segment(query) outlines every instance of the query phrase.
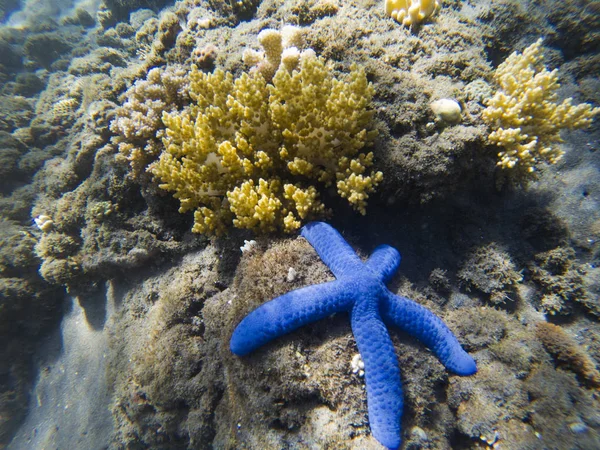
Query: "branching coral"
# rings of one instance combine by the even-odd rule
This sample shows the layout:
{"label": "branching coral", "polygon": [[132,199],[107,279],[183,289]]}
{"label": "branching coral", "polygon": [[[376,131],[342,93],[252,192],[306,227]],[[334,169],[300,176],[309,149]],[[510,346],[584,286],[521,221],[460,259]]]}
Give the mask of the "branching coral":
{"label": "branching coral", "polygon": [[416,25],[431,16],[438,10],[440,5],[438,0],[386,0],[385,3],[386,13],[398,22],[399,22],[406,26]]}
{"label": "branching coral", "polygon": [[139,176],[145,169],[147,164],[159,154],[162,146],[160,140],[163,126],[162,119],[162,112],[174,110],[189,102],[186,71],[182,66],[174,65],[166,69],[155,68],[149,71],[146,79],[137,81],[124,95],[126,99],[125,103],[117,111],[117,117],[111,122],[110,129],[117,134],[115,140],[118,145],[120,157],[128,160],[132,168],[134,175]]}
{"label": "branching coral", "polygon": [[164,140],[165,150],[150,168],[163,189],[175,192],[174,196],[181,201],[180,212],[195,210],[193,231],[200,233],[221,233],[232,220],[236,227],[270,231],[280,228],[290,232],[299,228],[302,220],[323,214],[324,210],[314,183],[318,182],[326,187],[336,183],[338,194],[347,200],[355,209],[364,214],[368,198],[382,178],[381,172],[367,172],[373,161],[373,153],[363,153],[375,134],[367,130],[373,113],[367,109],[374,91],[363,72],[355,66],[344,80],[337,80],[323,60],[309,54],[301,60],[299,69],[290,73],[283,65],[268,84],[258,70],[235,79],[231,74],[218,70],[211,74],[204,74],[194,67],[190,74],[190,95],[195,102],[181,113],[164,113],[162,119],[167,128]]}
{"label": "branching coral", "polygon": [[556,145],[561,142],[560,133],[562,129],[579,129],[588,127],[596,114],[600,113],[600,108],[593,108],[588,104],[572,105],[572,98],[565,99],[559,105],[557,91],[559,87],[557,70],[549,71],[543,66],[542,41],[541,39],[524,50],[522,54],[516,52],[510,55],[497,69],[494,77],[501,89],[488,101],[488,106],[483,113],[483,119],[492,129],[488,141],[505,148],[498,154],[499,159],[498,165],[505,169],[511,169],[522,178],[527,178],[543,162],[554,164],[562,158],[564,152]]}
{"label": "branching coral", "polygon": [[285,25],[281,31],[273,29],[266,29],[261,31],[258,36],[259,43],[264,51],[257,51],[250,49],[246,49],[243,54],[243,59],[246,64],[253,67],[252,70],[258,70],[269,83],[277,71],[283,64],[290,72],[298,67],[301,57],[306,56],[312,49],[302,51],[298,50],[304,46],[303,36],[301,28],[289,25]]}

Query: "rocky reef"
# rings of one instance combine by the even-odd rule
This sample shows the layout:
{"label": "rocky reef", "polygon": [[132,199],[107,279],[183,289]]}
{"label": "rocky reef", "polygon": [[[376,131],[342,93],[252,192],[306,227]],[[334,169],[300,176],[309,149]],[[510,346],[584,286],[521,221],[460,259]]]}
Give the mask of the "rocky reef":
{"label": "rocky reef", "polygon": [[[278,230],[292,231],[314,216],[329,219],[362,256],[382,242],[395,246],[403,256],[400,274],[390,282],[391,291],[414,299],[441,316],[476,361],[480,372],[466,379],[453,376],[413,338],[392,331],[405,391],[403,448],[599,448],[598,390],[600,351],[600,189],[598,135],[593,116],[600,102],[594,2],[436,1],[416,23],[400,24],[386,13],[385,2],[295,1],[102,1],[99,7],[83,4],[64,10],[40,0],[5,3],[0,13],[6,23],[0,27],[0,316],[0,447],[27,448],[70,442],[73,448],[306,448],[381,448],[369,431],[363,379],[352,363],[357,351],[347,319],[336,317],[305,327],[243,359],[229,353],[229,339],[235,326],[249,310],[292,289],[333,279],[306,240]],[[112,433],[86,433],[84,424],[71,436],[56,440],[61,431],[36,435],[27,416],[37,406],[36,385],[61,365],[60,355],[49,362],[42,345],[69,313],[70,298],[82,308],[88,326],[102,336],[108,397],[96,399],[112,413]],[[515,162],[510,140],[490,137],[501,128],[519,126],[518,112],[501,120],[502,97],[528,95],[506,84],[507,62],[533,52],[545,58],[538,70],[553,87],[552,104],[582,105],[586,119],[561,132],[547,116],[537,116],[538,136],[551,136],[552,155]],[[227,93],[208,97],[212,77],[230,80]],[[193,217],[199,204],[222,213],[211,229],[211,216]],[[320,77],[318,83],[302,82],[303,58]],[[305,108],[323,84],[330,102]],[[284,41],[284,24],[301,31],[301,39]],[[260,191],[260,180],[282,179],[281,185]],[[245,142],[257,130],[278,135]],[[236,122],[220,113],[235,102]],[[287,106],[291,111],[284,122],[278,114]],[[247,83],[233,95],[233,83]]]}

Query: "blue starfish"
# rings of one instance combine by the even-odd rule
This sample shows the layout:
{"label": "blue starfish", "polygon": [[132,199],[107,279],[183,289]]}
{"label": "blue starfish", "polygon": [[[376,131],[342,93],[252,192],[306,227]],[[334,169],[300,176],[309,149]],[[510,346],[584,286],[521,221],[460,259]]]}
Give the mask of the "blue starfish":
{"label": "blue starfish", "polygon": [[385,285],[397,271],[401,257],[395,248],[385,245],[378,246],[364,264],[343,237],[330,225],[320,222],[312,222],[303,227],[301,234],[313,247],[335,276],[336,280],[295,290],[274,299],[260,306],[243,319],[233,332],[230,344],[231,352],[242,357],[272,340],[304,325],[327,317],[338,312],[349,312],[354,336],[365,367],[369,421],[373,435],[382,444],[391,449],[399,448],[401,441],[401,420],[403,400],[399,367],[392,342],[385,325],[394,325],[414,336],[431,349],[447,369],[459,375],[473,375],[477,370],[475,362],[462,348],[453,334],[441,320],[427,309],[411,300],[391,293]]}

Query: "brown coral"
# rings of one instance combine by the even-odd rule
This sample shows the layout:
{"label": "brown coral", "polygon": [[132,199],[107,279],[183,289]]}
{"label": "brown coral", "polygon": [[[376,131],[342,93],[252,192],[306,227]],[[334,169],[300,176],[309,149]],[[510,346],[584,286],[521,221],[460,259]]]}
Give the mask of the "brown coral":
{"label": "brown coral", "polygon": [[597,369],[595,363],[587,353],[578,345],[576,341],[565,332],[562,327],[546,322],[537,323],[536,330],[536,336],[542,343],[547,352],[553,356],[557,365],[562,366],[575,373],[588,384],[595,387],[600,387],[600,373]]}
{"label": "brown coral", "polygon": [[585,272],[584,266],[575,262],[575,252],[569,247],[558,247],[549,251],[540,253],[535,256],[536,263],[530,266],[532,280],[539,285],[542,295],[540,302],[541,309],[546,313],[552,315],[560,314],[564,315],[572,312],[574,302],[580,303],[587,307],[592,314],[599,315],[597,303],[591,301],[585,287],[583,276]]}
{"label": "brown coral", "polygon": [[485,294],[488,294],[491,302],[495,304],[500,304],[508,300],[514,299],[515,293],[515,285],[522,280],[522,276],[517,270],[508,253],[499,248],[495,243],[492,243],[481,247],[474,251],[458,274],[458,278],[466,285],[468,289],[473,288]]}
{"label": "brown coral", "polygon": [[160,140],[163,126],[162,117],[163,112],[175,111],[189,102],[187,72],[183,66],[173,65],[165,69],[155,68],[149,71],[145,80],[138,80],[123,96],[125,100],[124,104],[117,110],[116,117],[109,127],[117,136],[113,139],[118,146],[120,153],[119,157],[127,160],[131,166],[134,176],[140,176],[144,172],[146,165],[160,153],[162,146]]}

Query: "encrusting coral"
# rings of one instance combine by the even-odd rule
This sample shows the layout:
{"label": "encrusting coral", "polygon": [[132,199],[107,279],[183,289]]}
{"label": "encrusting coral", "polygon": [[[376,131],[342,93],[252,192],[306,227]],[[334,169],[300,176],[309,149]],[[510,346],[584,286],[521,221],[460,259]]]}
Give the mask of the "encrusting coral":
{"label": "encrusting coral", "polygon": [[459,280],[464,283],[468,290],[473,288],[489,296],[489,299],[492,304],[498,305],[504,303],[514,297],[517,284],[522,281],[522,276],[516,269],[515,265],[511,259],[510,255],[497,246],[494,242],[480,247],[473,252],[458,274]]}
{"label": "encrusting coral", "polygon": [[289,233],[299,228],[302,220],[322,215],[325,209],[318,197],[315,181],[327,187],[335,182],[338,194],[364,215],[368,196],[382,179],[381,172],[366,172],[373,162],[373,153],[364,153],[364,147],[372,141],[375,132],[367,130],[373,113],[368,108],[374,91],[363,71],[354,65],[345,80],[336,79],[324,61],[309,51],[301,60],[298,70],[291,72],[283,65],[276,72],[271,83],[267,83],[259,71],[233,78],[232,74],[218,70],[211,74],[206,74],[193,67],[189,75],[189,93],[194,102],[182,112],[162,113],[166,131],[163,141],[165,148],[160,158],[148,168],[160,182],[160,188],[175,192],[174,196],[181,201],[180,212],[195,210],[193,232],[219,234],[233,221],[234,226],[268,232],[280,228]]}
{"label": "encrusting coral", "polygon": [[577,343],[574,339],[569,336],[560,326],[545,322],[539,322],[536,328],[536,335],[543,345],[546,350],[555,358],[557,365],[563,366],[572,371],[582,378],[585,382],[595,387],[600,387],[600,373],[597,369],[594,361]]}
{"label": "encrusting coral", "polygon": [[539,308],[545,313],[551,315],[568,315],[573,312],[574,306],[578,303],[586,308],[592,314],[598,316],[598,309],[597,302],[593,301],[594,295],[589,292],[585,279],[586,267],[576,261],[576,252],[570,247],[558,247],[535,255],[535,263],[530,264],[529,270],[531,274],[531,280],[535,283],[540,295]]}
{"label": "encrusting coral", "polygon": [[567,98],[559,105],[557,91],[559,86],[557,70],[549,71],[543,66],[542,38],[520,53],[514,52],[497,68],[494,77],[501,89],[488,101],[488,107],[482,112],[482,117],[492,130],[488,138],[490,142],[505,148],[498,154],[499,160],[498,165],[503,168],[515,170],[517,175],[524,179],[530,176],[542,162],[554,164],[560,160],[564,153],[556,144],[561,143],[560,132],[564,129],[579,129],[588,127],[596,114],[600,113],[600,108],[594,108],[589,104],[572,105],[572,98]]}

